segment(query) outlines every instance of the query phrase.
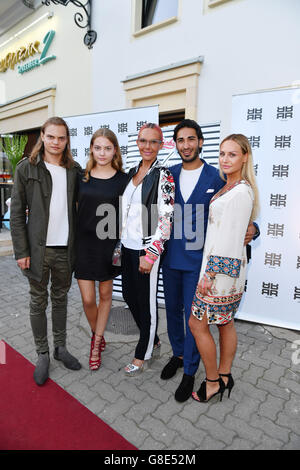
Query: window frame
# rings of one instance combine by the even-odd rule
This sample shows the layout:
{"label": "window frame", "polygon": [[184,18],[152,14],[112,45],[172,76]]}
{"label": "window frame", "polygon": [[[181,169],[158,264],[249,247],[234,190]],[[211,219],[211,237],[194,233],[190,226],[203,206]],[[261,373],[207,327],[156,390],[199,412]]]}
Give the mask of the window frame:
{"label": "window frame", "polygon": [[232,1],[230,0],[207,0],[207,6],[210,8],[212,8],[216,6],[220,5],[229,1]]}
{"label": "window frame", "polygon": [[141,0],[132,0],[132,36],[138,37],[166,26],[170,25],[178,21],[181,9],[181,4],[182,0],[178,0],[178,8],[177,15],[171,17],[167,19],[151,25],[142,28],[142,10],[143,6]]}

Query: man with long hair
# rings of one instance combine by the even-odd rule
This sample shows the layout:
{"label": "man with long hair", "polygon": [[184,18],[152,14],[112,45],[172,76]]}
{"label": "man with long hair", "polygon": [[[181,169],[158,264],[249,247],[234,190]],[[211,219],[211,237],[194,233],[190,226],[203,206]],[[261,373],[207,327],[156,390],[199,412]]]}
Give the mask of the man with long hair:
{"label": "man with long hair", "polygon": [[81,366],[77,359],[66,350],[67,295],[71,284],[74,259],[74,245],[76,204],[76,188],[77,176],[80,166],[73,159],[70,149],[70,138],[68,126],[64,120],[58,117],[52,117],[42,126],[40,136],[29,157],[21,160],[17,166],[12,194],[11,209],[11,232],[15,256],[18,265],[29,281],[30,291],[30,318],[38,359],[34,373],[34,380],[39,385],[43,385],[49,376],[49,353],[46,310],[48,302],[48,284],[51,276],[50,294],[52,306],[52,324],[54,347],[54,358],[62,362],[68,369],[79,370]]}

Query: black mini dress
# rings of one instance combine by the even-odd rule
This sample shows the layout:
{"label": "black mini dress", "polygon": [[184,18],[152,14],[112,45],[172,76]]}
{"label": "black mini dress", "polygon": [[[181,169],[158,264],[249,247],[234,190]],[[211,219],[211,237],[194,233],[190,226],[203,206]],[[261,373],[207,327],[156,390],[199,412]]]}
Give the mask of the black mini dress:
{"label": "black mini dress", "polygon": [[90,176],[89,181],[84,183],[82,174],[78,178],[78,205],[76,241],[75,279],[103,281],[111,280],[118,276],[121,272],[121,268],[112,265],[112,254],[117,242],[119,234],[119,205],[119,198],[123,193],[128,181],[128,175],[118,170],[113,177],[106,179],[97,178]]}

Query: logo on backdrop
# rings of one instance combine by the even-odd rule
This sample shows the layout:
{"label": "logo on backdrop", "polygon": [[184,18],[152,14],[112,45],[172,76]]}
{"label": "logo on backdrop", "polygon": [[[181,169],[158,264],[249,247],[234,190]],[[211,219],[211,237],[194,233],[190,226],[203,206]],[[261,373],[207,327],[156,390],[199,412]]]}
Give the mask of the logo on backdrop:
{"label": "logo on backdrop", "polygon": [[277,107],[277,116],[276,118],[281,120],[285,120],[293,118],[293,106],[284,106],[280,107]]}
{"label": "logo on backdrop", "polygon": [[275,284],[270,282],[262,282],[262,286],[261,293],[263,295],[265,295],[270,298],[273,296],[277,297],[278,296],[279,284]]}
{"label": "logo on backdrop", "polygon": [[265,259],[264,263],[265,265],[269,265],[271,267],[281,266],[281,262],[282,256],[281,254],[271,253],[265,253]]}
{"label": "logo on backdrop", "polygon": [[286,207],[287,199],[287,195],[285,194],[271,194],[270,197],[270,206],[281,207]]}
{"label": "logo on backdrop", "polygon": [[274,237],[276,238],[280,236],[281,237],[283,237],[284,233],[284,224],[280,224],[274,223],[275,224],[268,223],[268,226],[267,235],[271,235],[274,239]]}
{"label": "logo on backdrop", "polygon": [[300,300],[300,287],[295,286],[294,291],[294,300]]}
{"label": "logo on backdrop", "polygon": [[251,121],[262,120],[262,118],[263,108],[251,108],[253,109],[248,109],[247,114],[247,121]]}
{"label": "logo on backdrop", "polygon": [[247,138],[249,139],[248,140],[252,148],[260,148],[261,138],[261,136],[251,136]]}
{"label": "logo on backdrop", "polygon": [[289,175],[289,165],[273,165],[272,176],[273,177],[277,177],[278,179],[287,178]]}
{"label": "logo on backdrop", "polygon": [[287,148],[291,148],[292,137],[291,135],[287,136],[286,135],[283,135],[279,136],[275,136],[275,141],[274,146],[275,148],[283,150]]}

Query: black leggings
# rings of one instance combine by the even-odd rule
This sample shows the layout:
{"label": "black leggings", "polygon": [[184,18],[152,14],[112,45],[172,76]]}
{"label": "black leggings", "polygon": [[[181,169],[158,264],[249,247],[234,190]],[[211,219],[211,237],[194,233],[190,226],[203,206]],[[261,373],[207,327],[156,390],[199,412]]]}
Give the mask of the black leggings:
{"label": "black leggings", "polygon": [[135,352],[135,358],[141,360],[146,360],[151,358],[154,344],[158,343],[159,339],[157,335],[158,318],[157,297],[157,291],[159,268],[159,258],[155,261],[150,274],[143,274],[139,272],[139,250],[134,250],[123,247],[122,252],[122,289],[123,297],[129,308],[138,327],[140,332],[140,337]]}

